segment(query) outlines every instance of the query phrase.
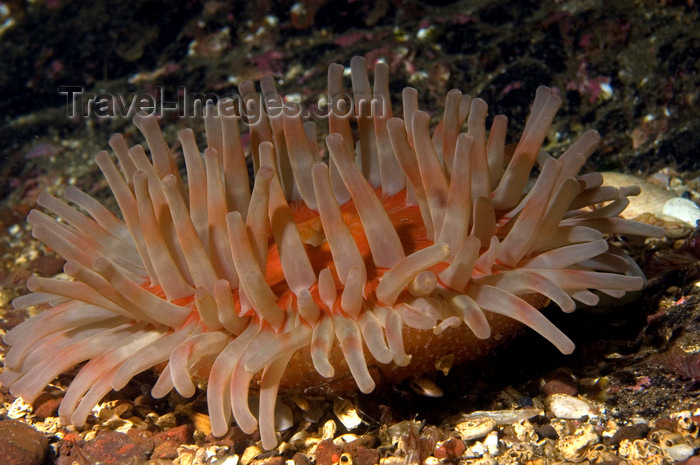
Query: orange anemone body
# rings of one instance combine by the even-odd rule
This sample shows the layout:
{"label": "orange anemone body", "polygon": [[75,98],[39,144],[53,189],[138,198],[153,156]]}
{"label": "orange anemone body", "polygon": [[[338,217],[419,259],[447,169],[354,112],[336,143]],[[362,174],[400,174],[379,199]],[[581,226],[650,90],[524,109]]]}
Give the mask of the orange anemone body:
{"label": "orange anemone body", "polygon": [[[403,334],[403,340],[406,352],[411,354],[411,363],[407,365],[383,364],[374,359],[371,353],[365,350],[368,370],[384,382],[396,382],[438,369],[435,365],[444,357],[449,357],[449,366],[480,358],[512,336],[520,329],[521,325],[511,319],[488,313],[487,318],[493,336],[483,341],[461,327],[451,327],[437,335],[429,331],[406,328]],[[339,346],[335,346],[329,357],[335,367],[335,376],[331,379],[325,378],[315,371],[308,348],[297,351],[292,357],[280,383],[280,388],[290,391],[338,394],[357,389]],[[432,245],[426,234],[426,230],[417,205],[406,204],[406,190],[388,197],[382,197],[381,189],[377,189],[376,193],[399,235],[407,255]],[[290,205],[307,254],[316,273],[326,268],[330,269],[335,279],[336,291],[342,291],[330,248],[324,236],[323,229],[318,212],[308,209],[302,202]],[[365,299],[376,299],[373,293],[385,270],[372,267],[372,256],[359,216],[353,202],[349,201],[341,207],[343,218],[368,268],[369,280],[365,287]],[[266,280],[279,298],[278,305],[282,308],[295,303],[295,294],[287,288],[275,243],[270,239]],[[523,297],[536,308],[542,308],[548,300],[540,295],[529,295]],[[316,285],[311,291],[318,306],[324,306]],[[206,364],[198,374],[205,380],[212,366]],[[440,263],[429,268],[437,273],[446,267],[447,263]],[[331,311],[344,312],[339,302]]]}

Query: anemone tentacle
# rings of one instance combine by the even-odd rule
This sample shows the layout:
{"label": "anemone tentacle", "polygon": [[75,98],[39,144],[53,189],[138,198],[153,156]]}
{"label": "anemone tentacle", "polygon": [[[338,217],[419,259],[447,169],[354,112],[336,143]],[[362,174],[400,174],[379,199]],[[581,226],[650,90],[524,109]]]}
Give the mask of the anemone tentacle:
{"label": "anemone tentacle", "polygon": [[[497,313],[532,328],[566,354],[574,350],[573,342],[538,312],[544,298],[553,301],[565,312],[574,311],[575,302],[596,303],[595,289],[614,296],[642,288],[645,279],[632,273],[630,259],[603,239],[610,234],[658,236],[661,229],[617,217],[637,190],[603,186],[599,174],[577,174],[600,140],[596,132],[587,132],[557,159],[540,150],[561,100],[548,87],[539,88],[522,136],[510,157],[505,142],[507,119],[499,114],[486,131],[487,103],[451,90],[441,122],[431,135],[429,114],[419,110],[415,88],[403,91],[403,119],[394,116],[389,103],[388,65],[376,64],[372,90],[364,58],[351,60],[354,115],[329,114],[328,163],[308,135],[299,113],[271,111],[284,104],[270,78],[261,83],[265,106],[250,124],[255,181],[251,191],[237,116],[228,114],[223,101],[205,116],[206,148],[201,154],[191,129],[179,133],[188,181],[184,182],[154,116],[140,116],[134,121],[148,143],[150,158],[139,144],[131,148],[120,134],[109,140],[119,166],[103,151],[96,158],[122,213],[121,220],[78,189],[67,188],[64,201],[42,194],[37,203],[62,221],[35,209],[29,216],[35,236],[66,258],[65,271],[74,281],[32,277],[27,285],[35,294],[14,300],[15,307],[48,303],[52,308],[10,330],[3,339],[10,345],[0,383],[31,402],[56,375],[88,359],[69,387],[60,410],[61,420],[82,426],[94,404],[111,389],[120,389],[136,372],[166,362],[152,393],[159,398],[172,390],[191,397],[202,377],[208,380],[207,396],[213,434],[225,435],[231,416],[245,433],[259,428],[264,449],[276,446],[274,415],[279,389],[295,384],[305,368],[331,380],[350,376],[364,393],[376,386],[368,365],[406,367],[422,356],[417,345],[427,337],[460,334],[475,344],[504,329]],[[327,80],[332,102],[341,98],[343,67],[331,64]],[[245,101],[254,99],[255,86],[247,81],[239,87]],[[259,401],[258,418],[250,411],[248,400],[253,394]],[[541,171],[532,188],[527,187],[535,163]],[[352,138],[352,122],[357,124],[358,144]]]}

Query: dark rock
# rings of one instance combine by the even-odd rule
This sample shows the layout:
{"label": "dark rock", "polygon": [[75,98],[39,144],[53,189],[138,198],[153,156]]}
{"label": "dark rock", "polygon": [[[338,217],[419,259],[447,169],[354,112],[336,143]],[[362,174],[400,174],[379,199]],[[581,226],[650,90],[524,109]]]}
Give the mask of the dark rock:
{"label": "dark rock", "polygon": [[665,429],[671,431],[675,431],[678,426],[678,420],[673,418],[664,417],[656,420],[655,423],[655,429]]}
{"label": "dark rock", "polygon": [[645,438],[649,430],[648,424],[639,424],[637,425],[624,426],[617,430],[612,437],[603,439],[603,443],[607,445],[617,445],[623,440],[627,440],[631,441],[639,439]]}
{"label": "dark rock", "polygon": [[257,432],[251,436],[244,433],[238,428],[234,426],[231,426],[225,435],[220,437],[216,437],[211,434],[208,434],[205,439],[205,443],[208,445],[224,446],[228,447],[232,450],[244,449],[248,444],[252,440],[257,436]]}
{"label": "dark rock", "polygon": [[72,465],[76,463],[82,465],[87,463],[82,454],[81,447],[86,443],[78,434],[72,433],[67,433],[64,437],[58,444],[57,460],[56,465]]}
{"label": "dark rock", "polygon": [[439,441],[435,448],[433,455],[439,459],[447,459],[451,460],[459,457],[465,452],[466,448],[465,444],[461,439],[457,438],[451,438],[444,441]]}
{"label": "dark rock", "polygon": [[328,465],[337,464],[341,455],[342,451],[331,441],[326,439],[321,441],[317,446],[315,453],[315,458],[316,464],[321,465]]}
{"label": "dark rock", "polygon": [[146,429],[140,428],[131,428],[126,433],[129,437],[148,451],[149,453],[153,451],[154,447],[154,433]]}
{"label": "dark rock", "polygon": [[578,393],[578,389],[574,382],[570,379],[551,379],[546,382],[541,388],[542,393],[547,396],[554,394],[566,394],[572,396],[576,396]]}
{"label": "dark rock", "polygon": [[364,438],[360,438],[349,443],[344,446],[344,450],[352,456],[354,465],[373,465],[379,462],[379,452],[375,449],[371,449],[365,446],[374,442],[369,441]]}
{"label": "dark rock", "polygon": [[42,392],[33,403],[34,413],[40,420],[44,420],[47,418],[56,416],[57,411],[63,397],[50,393]]}
{"label": "dark rock", "polygon": [[299,452],[296,452],[292,458],[292,462],[293,461],[295,465],[311,465],[311,460],[305,455]]}
{"label": "dark rock", "polygon": [[178,444],[192,443],[192,438],[193,430],[192,426],[188,424],[172,428],[168,430],[158,433],[153,436],[153,441],[156,446],[164,442],[175,442]]}
{"label": "dark rock", "polygon": [[95,438],[87,442],[82,449],[83,453],[95,462],[102,462],[107,465],[115,465],[120,464],[132,457],[136,459],[147,459],[149,454],[147,449],[132,439],[126,434],[114,431],[100,431]]}
{"label": "dark rock", "polygon": [[180,445],[192,442],[193,429],[191,425],[183,425],[155,434],[153,438],[154,449],[150,459],[175,459],[178,455],[177,450]]}
{"label": "dark rock", "polygon": [[0,422],[0,462],[4,465],[41,465],[44,461],[48,446],[48,439],[42,434],[30,426],[17,420],[5,420]]}
{"label": "dark rock", "polygon": [[540,438],[552,439],[557,440],[559,437],[557,433],[553,426],[549,424],[544,425],[540,426],[536,429],[536,433],[540,436]]}
{"label": "dark rock", "polygon": [[28,268],[42,276],[52,276],[61,272],[66,261],[60,257],[53,255],[43,255],[33,260],[28,264]]}
{"label": "dark rock", "polygon": [[156,445],[151,455],[150,459],[166,459],[171,460],[177,458],[178,454],[178,448],[180,444],[176,441],[170,440],[165,440]]}
{"label": "dark rock", "polygon": [[257,461],[259,460],[254,460],[252,463],[255,465],[283,465],[285,462],[284,458],[280,456],[273,456],[275,457],[270,457]]}

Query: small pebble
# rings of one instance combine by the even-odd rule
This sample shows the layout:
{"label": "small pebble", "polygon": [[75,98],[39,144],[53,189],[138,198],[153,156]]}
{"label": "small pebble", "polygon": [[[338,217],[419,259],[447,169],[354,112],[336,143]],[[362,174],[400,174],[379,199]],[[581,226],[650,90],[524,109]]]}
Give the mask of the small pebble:
{"label": "small pebble", "polygon": [[494,456],[498,455],[499,451],[499,444],[498,433],[495,431],[493,431],[487,435],[483,442],[487,449],[490,455]]}
{"label": "small pebble", "polygon": [[[311,461],[307,456],[300,452],[296,452],[292,458],[294,465],[311,465]],[[232,465],[236,465],[238,464],[234,464]]]}

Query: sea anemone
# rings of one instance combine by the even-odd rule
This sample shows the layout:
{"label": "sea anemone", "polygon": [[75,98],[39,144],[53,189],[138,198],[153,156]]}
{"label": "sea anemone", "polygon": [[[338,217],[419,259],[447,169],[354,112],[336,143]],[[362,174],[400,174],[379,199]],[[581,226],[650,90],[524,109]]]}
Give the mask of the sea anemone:
{"label": "sea anemone", "polygon": [[[596,291],[616,297],[642,288],[644,281],[632,259],[605,239],[610,234],[657,236],[661,229],[617,217],[639,189],[604,186],[600,173],[577,174],[600,140],[596,131],[588,131],[557,159],[540,150],[561,100],[550,88],[539,87],[521,139],[515,146],[505,145],[507,119],[499,114],[486,132],[487,103],[453,90],[447,94],[443,117],[431,135],[429,114],[419,110],[416,89],[403,89],[403,119],[392,116],[387,65],[376,64],[372,91],[364,58],[351,61],[353,98],[343,100],[343,65],[329,67],[328,162],[317,144],[314,128],[280,98],[270,77],[261,81],[263,108],[248,119],[255,177],[252,192],[237,116],[226,110],[224,100],[204,118],[207,147],[201,155],[192,129],[179,132],[187,179],[185,184],[154,116],[139,116],[134,120],[149,145],[151,160],[141,145],[130,147],[120,133],[109,139],[120,168],[104,150],[95,157],[120,208],[122,220],[74,186],[64,190],[67,203],[43,193],[37,203],[53,216],[34,209],[27,217],[35,236],[66,259],[64,271],[72,280],[33,277],[27,282],[32,293],[14,300],[15,308],[46,304],[51,307],[8,332],[3,339],[10,347],[0,382],[29,403],[58,375],[85,361],[67,390],[58,412],[63,422],[82,426],[93,408],[111,389],[120,390],[135,374],[159,365],[153,396],[162,397],[174,389],[186,398],[195,394],[195,383],[205,378],[212,433],[225,435],[232,417],[246,434],[259,429],[264,449],[276,446],[275,409],[279,389],[301,389],[317,383],[353,381],[364,394],[375,389],[369,366],[386,379],[397,379],[428,370],[439,356],[450,354],[458,361],[479,356],[521,323],[535,330],[565,354],[574,351],[574,343],[537,310],[551,300],[565,312],[598,302]],[[251,81],[239,87],[245,107],[254,109],[257,94]],[[249,405],[250,398],[258,398],[257,419]],[[352,104],[350,113],[336,111],[344,103]]]}

